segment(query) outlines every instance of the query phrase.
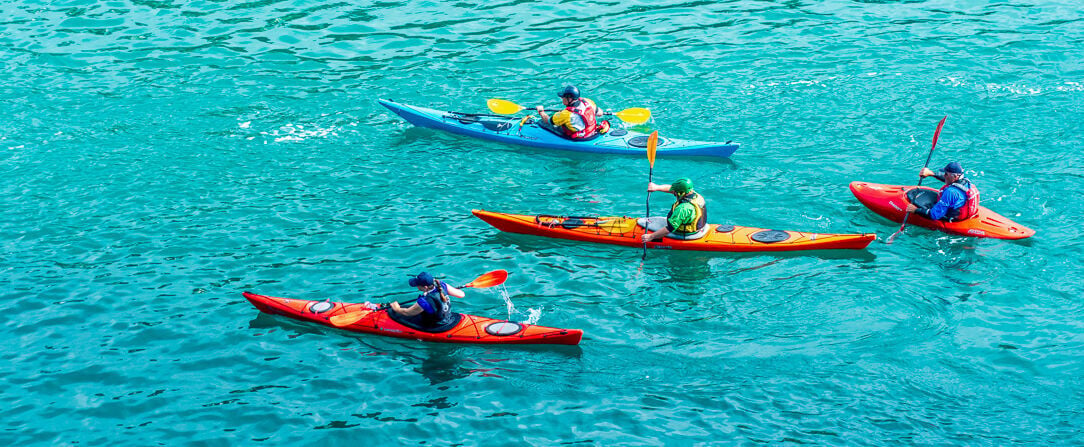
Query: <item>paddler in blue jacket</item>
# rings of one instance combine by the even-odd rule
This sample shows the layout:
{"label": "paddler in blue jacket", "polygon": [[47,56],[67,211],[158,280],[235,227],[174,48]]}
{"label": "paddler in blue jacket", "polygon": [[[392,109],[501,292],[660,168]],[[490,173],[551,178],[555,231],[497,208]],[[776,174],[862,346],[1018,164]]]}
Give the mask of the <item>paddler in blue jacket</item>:
{"label": "paddler in blue jacket", "polygon": [[436,279],[430,273],[422,272],[415,277],[410,278],[408,282],[411,287],[416,287],[421,293],[414,304],[404,310],[397,302],[391,302],[389,312],[394,312],[405,317],[409,317],[421,327],[436,327],[446,323],[452,318],[449,295],[462,299],[466,294],[461,290]]}
{"label": "paddler in blue jacket", "polygon": [[694,191],[692,181],[687,178],[680,178],[671,184],[658,185],[649,182],[647,192],[668,192],[676,196],[676,201],[667,216],[665,227],[643,235],[642,242],[647,242],[664,237],[689,240],[703,237],[706,233],[707,221],[706,203],[703,197]]}
{"label": "paddler in blue jacket", "polygon": [[573,140],[584,140],[593,138],[599,134],[607,132],[610,124],[606,121],[598,122],[597,118],[604,113],[591,99],[581,97],[577,87],[570,85],[564,88],[559,94],[565,109],[557,112],[551,118],[540,104],[536,109],[542,120],[542,125],[554,132]]}
{"label": "paddler in blue jacket", "polygon": [[968,179],[964,178],[962,166],[957,162],[950,162],[940,174],[924,167],[920,173],[923,178],[932,176],[946,183],[939,191],[938,201],[932,207],[918,207],[913,204],[908,204],[906,211],[921,215],[932,220],[940,220],[948,222],[961,221],[974,216],[978,212],[979,200],[979,193],[977,189]]}

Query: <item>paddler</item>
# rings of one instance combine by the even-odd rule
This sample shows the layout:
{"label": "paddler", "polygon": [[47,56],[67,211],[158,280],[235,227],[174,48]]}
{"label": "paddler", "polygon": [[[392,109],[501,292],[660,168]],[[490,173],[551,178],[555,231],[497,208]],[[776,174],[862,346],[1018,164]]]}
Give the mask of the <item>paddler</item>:
{"label": "paddler", "polygon": [[968,179],[964,178],[962,166],[957,162],[950,162],[940,174],[924,167],[920,172],[920,177],[924,178],[932,176],[944,182],[944,186],[940,189],[938,200],[932,207],[918,207],[913,204],[908,204],[906,211],[921,215],[930,219],[951,222],[965,220],[977,214],[979,203],[979,193],[977,189]]}
{"label": "paddler", "polygon": [[454,315],[450,309],[450,302],[449,295],[462,299],[466,295],[462,290],[449,285],[435,278],[427,272],[422,272],[408,280],[409,285],[418,289],[421,293],[414,304],[404,310],[397,302],[390,302],[388,312],[393,312],[406,317],[411,317],[412,321],[423,327],[438,327],[450,321]]}
{"label": "paddler", "polygon": [[552,116],[548,115],[543,106],[539,105],[536,109],[542,120],[542,125],[554,132],[573,140],[583,140],[590,139],[609,130],[609,121],[598,122],[597,119],[603,112],[591,99],[581,97],[577,87],[568,85],[558,93],[565,108]]}
{"label": "paddler", "polygon": [[689,240],[703,237],[707,232],[706,202],[703,197],[694,191],[692,181],[687,178],[679,178],[671,184],[660,185],[649,182],[647,192],[667,192],[672,194],[676,197],[676,201],[672,206],[665,220],[665,226],[657,230],[642,235],[642,241],[647,242],[664,237]]}

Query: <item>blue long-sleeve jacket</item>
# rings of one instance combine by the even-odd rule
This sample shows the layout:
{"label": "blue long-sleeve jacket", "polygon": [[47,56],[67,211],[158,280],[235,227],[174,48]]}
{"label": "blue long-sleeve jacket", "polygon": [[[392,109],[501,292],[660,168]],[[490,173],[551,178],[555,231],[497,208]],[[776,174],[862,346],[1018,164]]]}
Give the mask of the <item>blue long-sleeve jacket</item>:
{"label": "blue long-sleeve jacket", "polygon": [[951,210],[960,210],[966,203],[966,193],[955,187],[950,187],[942,189],[938,202],[928,209],[919,209],[917,212],[933,220],[940,220]]}

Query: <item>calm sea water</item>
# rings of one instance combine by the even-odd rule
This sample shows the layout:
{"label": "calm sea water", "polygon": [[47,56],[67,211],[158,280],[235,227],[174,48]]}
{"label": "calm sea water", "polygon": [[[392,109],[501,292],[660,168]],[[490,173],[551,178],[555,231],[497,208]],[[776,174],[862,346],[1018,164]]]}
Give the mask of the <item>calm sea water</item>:
{"label": "calm sea water", "polygon": [[[358,445],[369,441],[416,445],[689,445],[1079,445],[1084,443],[1084,305],[1081,301],[1084,158],[1080,154],[1084,99],[1084,9],[1075,1],[406,2],[200,1],[14,1],[0,4],[0,176],[0,384],[2,445]],[[657,159],[655,180],[691,176],[708,199],[714,222],[825,232],[877,232],[880,239],[863,252],[749,255],[652,252],[641,267],[639,250],[501,234],[469,214],[471,208],[530,213],[642,214],[648,162],[638,158],[557,153],[500,145],[411,127],[375,103],[376,98],[481,113],[488,97],[556,106],[555,91],[571,82],[606,108],[650,107],[655,120],[637,128],[675,137],[743,143],[732,160]],[[459,283],[498,267],[512,272],[505,289],[471,290],[455,309],[488,316],[513,318],[586,331],[576,348],[515,348],[436,345],[362,335],[261,315],[239,295],[244,289],[277,296],[352,301],[406,299],[406,275],[425,269]],[[940,117],[949,115],[931,166],[959,159],[981,189],[984,205],[1039,232],[1026,242],[966,239],[912,227],[891,246],[881,242],[898,227],[861,207],[846,188],[850,180],[913,184]]]}

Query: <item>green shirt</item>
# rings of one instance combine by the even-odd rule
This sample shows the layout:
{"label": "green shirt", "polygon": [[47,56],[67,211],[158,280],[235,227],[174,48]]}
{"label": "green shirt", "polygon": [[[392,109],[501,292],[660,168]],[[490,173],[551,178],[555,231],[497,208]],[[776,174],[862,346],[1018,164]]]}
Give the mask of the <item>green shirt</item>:
{"label": "green shirt", "polygon": [[683,225],[695,223],[694,221],[696,214],[696,206],[690,203],[682,203],[675,207],[667,220],[667,229],[672,232]]}

